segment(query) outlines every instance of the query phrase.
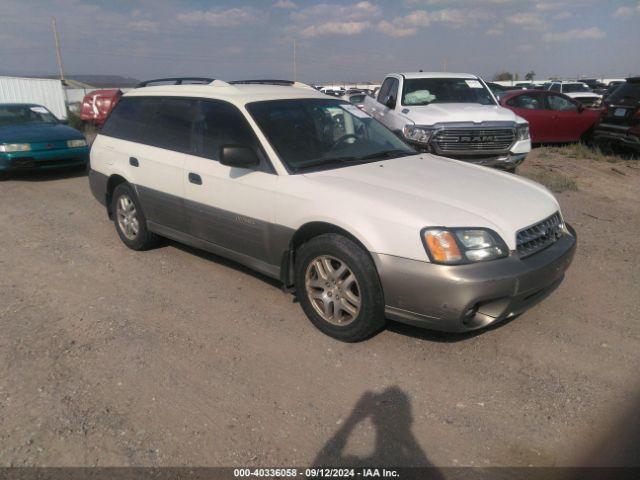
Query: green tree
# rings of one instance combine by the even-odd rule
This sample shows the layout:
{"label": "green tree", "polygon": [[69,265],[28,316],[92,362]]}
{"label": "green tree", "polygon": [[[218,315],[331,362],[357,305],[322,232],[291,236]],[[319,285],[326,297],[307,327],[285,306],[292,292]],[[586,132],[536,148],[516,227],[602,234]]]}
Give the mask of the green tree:
{"label": "green tree", "polygon": [[514,78],[513,74],[507,71],[505,71],[494,74],[493,79],[495,81],[512,81]]}

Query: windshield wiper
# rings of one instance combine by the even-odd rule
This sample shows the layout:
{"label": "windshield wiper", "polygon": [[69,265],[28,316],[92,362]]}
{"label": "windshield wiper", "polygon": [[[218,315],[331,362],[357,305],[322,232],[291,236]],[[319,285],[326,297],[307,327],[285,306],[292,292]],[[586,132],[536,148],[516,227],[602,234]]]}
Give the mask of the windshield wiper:
{"label": "windshield wiper", "polygon": [[302,165],[295,167],[295,171],[306,170],[310,168],[327,165],[327,166],[339,164],[345,164],[358,163],[362,158],[355,156],[344,156],[342,157],[337,157],[326,159],[321,159],[306,163]]}
{"label": "windshield wiper", "polygon": [[376,153],[360,157],[361,160],[382,159],[398,158],[399,157],[412,155],[416,154],[416,152],[399,149],[392,149],[394,150],[389,150],[377,152]]}

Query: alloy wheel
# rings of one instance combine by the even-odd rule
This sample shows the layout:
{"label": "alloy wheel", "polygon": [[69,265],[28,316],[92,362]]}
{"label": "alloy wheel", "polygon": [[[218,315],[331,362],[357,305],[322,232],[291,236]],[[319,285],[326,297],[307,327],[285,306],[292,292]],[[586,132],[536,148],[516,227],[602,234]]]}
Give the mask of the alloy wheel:
{"label": "alloy wheel", "polygon": [[121,231],[128,240],[135,240],[139,232],[139,221],[137,217],[137,212],[134,201],[127,195],[123,194],[118,198],[116,212],[117,221]]}
{"label": "alloy wheel", "polygon": [[305,282],[306,292],[313,307],[322,319],[334,325],[345,326],[353,322],[357,317],[361,307],[361,298],[359,285],[354,274],[345,262],[334,257],[326,255],[316,257],[310,262],[305,273]]}

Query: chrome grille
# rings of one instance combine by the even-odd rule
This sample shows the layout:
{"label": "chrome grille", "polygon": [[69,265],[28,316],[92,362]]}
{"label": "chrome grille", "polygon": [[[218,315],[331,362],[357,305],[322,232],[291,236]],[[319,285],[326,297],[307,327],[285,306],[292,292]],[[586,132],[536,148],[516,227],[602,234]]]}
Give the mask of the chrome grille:
{"label": "chrome grille", "polygon": [[517,250],[521,257],[525,257],[540,251],[556,242],[562,236],[563,226],[563,221],[558,211],[554,214],[538,223],[517,232],[516,240]]}
{"label": "chrome grille", "polygon": [[475,129],[471,128],[467,129],[445,129],[436,132],[434,139],[434,144],[438,153],[446,153],[450,152],[455,153],[507,153],[515,139],[515,129],[509,128]]}

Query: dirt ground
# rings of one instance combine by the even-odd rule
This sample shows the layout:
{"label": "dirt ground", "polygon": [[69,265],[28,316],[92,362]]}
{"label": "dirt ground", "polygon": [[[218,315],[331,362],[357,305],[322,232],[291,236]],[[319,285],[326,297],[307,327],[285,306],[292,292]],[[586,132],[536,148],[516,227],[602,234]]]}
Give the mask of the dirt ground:
{"label": "dirt ground", "polygon": [[608,437],[616,440],[618,423],[640,425],[638,414],[640,351],[640,162],[628,161],[613,163],[572,157],[541,148],[531,154],[521,172],[526,175],[565,175],[578,187],[557,194],[566,218],[576,229],[580,240],[575,260],[561,287],[543,303],[513,321],[474,335],[438,334],[395,324],[367,342],[345,345],[323,335],[308,322],[291,295],[283,293],[276,283],[220,258],[169,242],[144,254],[130,251],[120,242],[102,207],[92,197],[83,174],[20,176],[0,184],[0,465],[78,466],[119,465],[278,466],[355,463],[446,466],[563,465],[625,460],[598,459],[588,453]]}

